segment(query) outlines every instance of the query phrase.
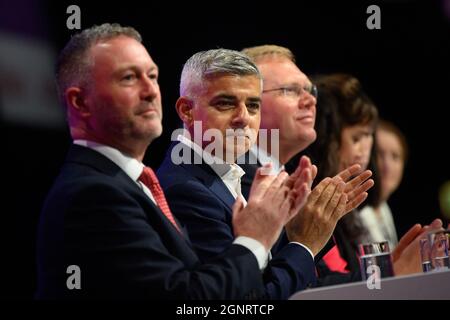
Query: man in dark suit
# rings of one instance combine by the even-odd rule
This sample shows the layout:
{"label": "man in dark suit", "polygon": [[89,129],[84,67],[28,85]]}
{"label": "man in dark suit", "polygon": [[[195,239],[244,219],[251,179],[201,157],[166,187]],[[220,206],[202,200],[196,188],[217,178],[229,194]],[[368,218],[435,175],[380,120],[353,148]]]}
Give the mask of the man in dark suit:
{"label": "man in dark suit", "polygon": [[[104,298],[209,299],[251,299],[264,297],[264,289],[260,271],[270,248],[276,240],[284,224],[296,214],[295,205],[298,191],[294,185],[286,183],[287,174],[272,176],[257,175],[252,196],[245,208],[238,206],[234,207],[233,223],[237,237],[222,253],[207,261],[201,261],[193,249],[187,234],[172,214],[153,171],[141,162],[151,142],[161,134],[162,107],[158,79],[158,68],[142,44],[140,35],[133,28],[124,28],[116,24],[105,24],[87,29],[72,37],[60,55],[57,70],[58,87],[65,107],[72,137],[74,141],[59,175],[47,197],[40,219],[38,241],[38,298],[76,298],[81,299]],[[248,243],[238,242],[245,238]]]}
{"label": "man in dark suit", "polygon": [[[240,178],[243,174],[242,170],[235,162],[237,157],[247,152],[256,137],[260,121],[261,77],[257,69],[247,56],[237,52],[223,49],[196,53],[186,63],[183,69],[180,86],[180,96],[176,104],[177,111],[184,124],[185,131],[177,138],[178,142],[172,146],[158,171],[158,175],[174,214],[187,228],[194,246],[201,259],[205,260],[222,253],[234,240],[236,231],[232,223],[235,218],[233,208],[244,202],[240,190]],[[307,197],[315,209],[308,210],[308,214],[298,215],[290,221],[289,243],[280,248],[268,263],[263,275],[268,297],[275,299],[286,299],[295,292],[315,283],[314,257],[322,248],[328,240],[337,221],[342,216],[347,203],[347,196],[344,192],[345,182],[339,177],[321,182],[316,191],[309,195],[309,189],[316,170],[305,156],[301,161],[298,168],[290,178],[293,184],[300,186],[301,198],[300,209]],[[355,184],[354,197],[358,199],[364,188],[356,190]],[[360,179],[359,184],[368,178],[370,174]]]}

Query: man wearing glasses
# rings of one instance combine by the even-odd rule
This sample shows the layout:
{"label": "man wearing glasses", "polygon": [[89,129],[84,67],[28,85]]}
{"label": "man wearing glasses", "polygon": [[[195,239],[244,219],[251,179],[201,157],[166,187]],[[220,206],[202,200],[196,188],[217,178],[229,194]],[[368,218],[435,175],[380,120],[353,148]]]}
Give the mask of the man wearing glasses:
{"label": "man wearing glasses", "polygon": [[[256,164],[243,164],[242,167],[246,173],[242,180],[242,192],[245,198],[249,196],[250,187],[258,167],[270,162],[274,163],[275,173],[285,170],[284,165],[296,155],[308,147],[316,138],[315,123],[317,95],[317,88],[298,67],[295,62],[295,56],[290,50],[284,47],[273,45],[262,45],[241,50],[252,59],[262,74],[264,83],[261,110],[261,123],[260,128],[268,131],[270,144],[260,141],[252,147],[246,157],[248,159],[257,159]],[[327,252],[337,258],[337,263],[345,264],[345,261],[341,259],[334,241],[330,240],[325,247],[315,258],[318,267],[323,268],[322,258]],[[292,223],[285,226],[286,233],[282,235],[272,251],[275,252],[287,242],[293,232]],[[324,210],[316,205],[312,205],[310,196],[305,206],[302,213],[307,215],[309,210]],[[273,135],[279,135],[277,146],[273,144]],[[350,275],[342,275],[345,279],[341,282],[347,282],[351,280]],[[323,284],[323,279],[318,279],[319,284]],[[368,193],[364,193],[364,201]]]}
{"label": "man wearing glasses", "polygon": [[[260,165],[272,162],[275,169],[280,170],[294,155],[303,150],[315,140],[316,134],[314,127],[316,110],[317,89],[303,72],[297,67],[293,53],[288,48],[272,45],[263,45],[242,50],[255,62],[263,77],[263,88],[261,112],[261,122],[260,129],[266,129],[269,135],[279,133],[279,145],[272,145],[273,139],[268,138],[268,143],[260,141],[250,149],[251,155],[256,156]],[[252,182],[246,177],[243,182],[244,195],[248,194],[248,188]]]}

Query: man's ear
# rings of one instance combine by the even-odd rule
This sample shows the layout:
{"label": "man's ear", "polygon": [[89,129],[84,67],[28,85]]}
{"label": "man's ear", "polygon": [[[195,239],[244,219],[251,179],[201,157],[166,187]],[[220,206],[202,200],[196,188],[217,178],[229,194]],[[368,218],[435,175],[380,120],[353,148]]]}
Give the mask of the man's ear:
{"label": "man's ear", "polygon": [[176,103],[176,109],[178,114],[180,118],[183,122],[186,128],[187,127],[188,128],[192,126],[194,121],[193,114],[193,112],[194,102],[190,99],[184,96],[180,96],[182,97],[179,97]]}
{"label": "man's ear", "polygon": [[86,101],[83,90],[79,87],[69,87],[65,92],[66,105],[70,108],[80,116],[82,117],[86,117],[90,115],[91,113],[87,104],[86,105]]}

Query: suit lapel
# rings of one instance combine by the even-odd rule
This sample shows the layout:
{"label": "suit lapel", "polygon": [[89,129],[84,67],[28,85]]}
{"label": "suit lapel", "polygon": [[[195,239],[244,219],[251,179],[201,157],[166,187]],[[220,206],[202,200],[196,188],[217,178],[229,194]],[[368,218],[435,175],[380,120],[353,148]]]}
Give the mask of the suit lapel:
{"label": "suit lapel", "polygon": [[[72,145],[68,153],[66,160],[68,162],[74,162],[89,166],[105,174],[115,178],[121,181],[133,189],[139,194],[141,195],[146,204],[150,206],[150,210],[154,213],[158,214],[161,219],[166,222],[170,229],[179,234],[179,233],[157,205],[147,196],[137,183],[130,178],[123,170],[112,161],[97,151],[82,146]],[[186,238],[186,230],[182,227],[184,238]],[[180,226],[178,219],[177,222]]]}
{"label": "suit lapel", "polygon": [[212,169],[208,164],[203,162],[200,164],[181,164],[184,168],[190,172],[193,176],[202,181],[203,184],[221,201],[231,210],[234,203],[235,199],[224,183],[221,179]]}
{"label": "suit lapel", "polygon": [[[181,156],[184,156],[184,152],[188,152],[190,153],[188,158],[190,162],[186,163],[182,162],[180,165],[203,183],[215,196],[229,208],[231,213],[232,209],[235,199],[222,180],[207,163],[205,163],[203,159],[189,147],[185,147],[181,149]],[[170,157],[173,148],[181,142],[174,142],[170,147],[166,155]],[[195,158],[197,161],[193,162]]]}
{"label": "suit lapel", "polygon": [[230,209],[231,210],[235,201],[235,199],[226,186],[222,180],[216,175],[217,178],[211,181],[210,190],[227,205]]}
{"label": "suit lapel", "polygon": [[[180,165],[192,175],[199,180],[222,202],[229,208],[231,214],[232,209],[235,199],[222,180],[206,162],[196,153],[190,148],[186,146],[177,150],[177,155],[183,157],[188,163],[182,162]],[[180,142],[174,142],[170,146],[166,155],[166,159],[171,157],[172,151]],[[189,156],[185,158],[184,152],[189,152]],[[175,165],[170,159],[171,165]]]}

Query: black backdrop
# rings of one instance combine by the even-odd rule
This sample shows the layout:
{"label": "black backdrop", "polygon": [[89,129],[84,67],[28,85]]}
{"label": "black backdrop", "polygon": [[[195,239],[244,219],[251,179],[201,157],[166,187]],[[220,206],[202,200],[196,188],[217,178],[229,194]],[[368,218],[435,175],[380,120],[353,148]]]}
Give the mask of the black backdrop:
{"label": "black backdrop", "polygon": [[[262,44],[276,44],[288,47],[296,54],[299,66],[307,74],[335,72],[348,72],[359,78],[366,90],[376,103],[383,117],[396,123],[405,133],[410,145],[411,153],[401,188],[393,195],[390,202],[401,234],[414,222],[426,223],[440,214],[437,195],[439,186],[450,177],[447,154],[449,136],[447,110],[449,103],[450,17],[446,18],[442,10],[442,1],[429,1],[387,0],[368,3],[340,1],[336,4],[324,1],[223,1],[217,2],[129,1],[118,4],[100,2],[95,5],[87,1],[62,1],[58,3],[42,2],[38,7],[42,13],[37,37],[45,38],[58,52],[74,32],[66,28],[66,7],[71,4],[78,4],[81,9],[82,28],[105,22],[117,22],[135,27],[143,36],[144,42],[160,69],[160,80],[164,109],[164,133],[148,150],[145,163],[157,168],[170,141],[170,134],[179,124],[173,107],[177,97],[180,71],[185,60],[197,51],[220,47],[240,50],[244,47]],[[6,165],[2,202],[2,260],[2,297],[31,299],[35,286],[35,247],[36,225],[44,197],[58,171],[70,142],[68,131],[63,129],[45,129],[7,123],[1,120],[7,149],[2,158]],[[381,30],[367,30],[367,5],[377,3],[381,9]],[[33,33],[30,25],[25,31]],[[33,10],[25,6],[19,10]]]}

